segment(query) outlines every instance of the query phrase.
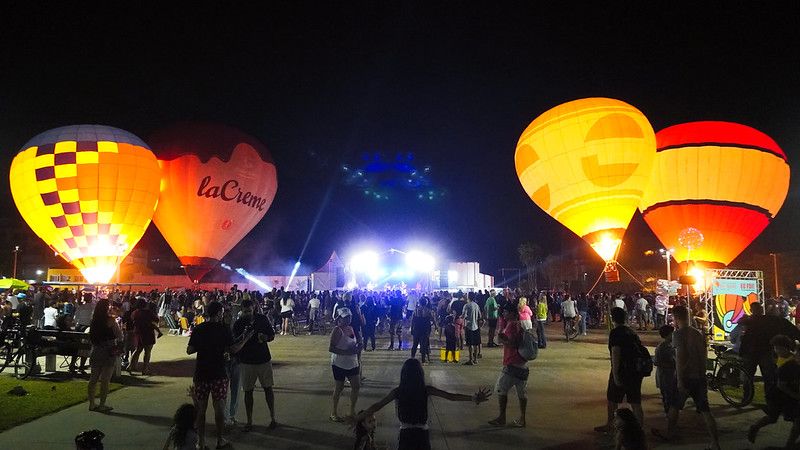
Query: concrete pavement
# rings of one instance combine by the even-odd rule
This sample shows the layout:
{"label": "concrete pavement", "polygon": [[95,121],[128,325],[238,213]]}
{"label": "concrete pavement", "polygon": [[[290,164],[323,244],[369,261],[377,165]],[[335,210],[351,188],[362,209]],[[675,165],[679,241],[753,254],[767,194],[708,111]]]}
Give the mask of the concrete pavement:
{"label": "concrete pavement", "polygon": [[[522,447],[557,449],[612,448],[611,438],[593,433],[592,427],[602,423],[605,417],[605,389],[608,371],[608,353],[603,341],[603,331],[597,330],[589,340],[567,343],[558,337],[558,324],[549,328],[550,344],[532,364],[529,388],[528,428],[520,429],[490,427],[486,422],[497,415],[495,398],[479,406],[436,399],[430,402],[429,414],[433,449],[480,448],[484,450]],[[106,433],[105,444],[108,449],[160,449],[170,428],[174,411],[181,403],[189,401],[184,392],[191,381],[194,358],[185,356],[186,337],[163,336],[154,348],[153,375],[109,395],[109,403],[116,409],[109,415],[90,413],[84,403],[0,433],[0,449],[70,449],[73,438],[80,431],[96,428]],[[272,344],[278,429],[270,431],[266,429],[268,415],[263,397],[257,389],[254,414],[257,426],[249,434],[234,426],[227,436],[236,450],[260,448],[307,449],[352,448],[353,439],[349,427],[329,421],[332,383],[326,336],[277,337]],[[471,393],[481,386],[493,386],[500,370],[502,349],[485,349],[479,365],[470,367],[437,362],[424,368],[432,385],[452,392]],[[763,430],[756,447],[751,447],[744,437],[746,427],[763,414],[755,407],[738,410],[728,407],[717,393],[711,392],[710,397],[713,410],[718,419],[725,449],[763,448],[769,445],[780,445],[789,430],[789,424],[781,422]],[[387,351],[385,339],[379,339],[379,351],[363,353],[365,381],[357,409],[362,409],[379,399],[398,383],[400,366],[409,355],[408,351]],[[702,449],[707,442],[701,418],[688,409],[681,418],[681,441],[668,445],[651,440],[653,448]],[[643,384],[646,429],[664,426],[664,418],[654,380],[651,376]],[[377,442],[394,449],[399,424],[391,404],[378,414]],[[516,417],[518,406],[512,393],[509,403],[509,418]],[[344,413],[349,404],[346,391],[340,403],[340,413]],[[241,394],[237,420],[244,422],[244,406]],[[434,356],[438,356],[438,342],[433,338]]]}

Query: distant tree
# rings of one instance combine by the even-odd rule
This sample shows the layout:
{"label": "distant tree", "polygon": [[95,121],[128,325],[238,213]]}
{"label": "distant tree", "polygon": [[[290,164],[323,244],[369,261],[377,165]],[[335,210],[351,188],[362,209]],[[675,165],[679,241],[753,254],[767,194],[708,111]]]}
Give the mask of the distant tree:
{"label": "distant tree", "polygon": [[528,290],[538,290],[537,273],[537,267],[540,262],[543,255],[543,250],[536,242],[528,241],[521,244],[518,248],[518,253],[520,261],[526,269]]}

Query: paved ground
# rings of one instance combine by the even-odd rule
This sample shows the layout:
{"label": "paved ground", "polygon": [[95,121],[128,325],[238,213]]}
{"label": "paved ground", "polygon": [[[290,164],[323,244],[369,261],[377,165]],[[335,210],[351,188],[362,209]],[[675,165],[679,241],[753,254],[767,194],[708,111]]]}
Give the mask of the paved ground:
{"label": "paved ground", "polygon": [[[558,449],[611,448],[610,438],[594,434],[592,427],[603,422],[605,413],[604,395],[609,364],[602,331],[574,343],[553,340],[533,364],[529,388],[528,425],[527,429],[493,428],[485,422],[496,415],[496,399],[480,405],[432,400],[429,411],[433,449],[479,448],[484,450],[520,447]],[[171,417],[177,406],[188,399],[185,395],[193,367],[193,359],[185,356],[186,337],[163,336],[155,347],[153,369],[156,374],[110,395],[110,403],[116,409],[110,414],[89,413],[85,403],[0,433],[0,449],[67,449],[78,431],[97,428],[106,434],[105,444],[108,449],[153,449],[161,447],[171,425]],[[255,416],[259,424],[250,434],[233,427],[228,436],[235,449],[273,448],[296,449],[324,449],[353,447],[349,428],[328,421],[332,384],[325,336],[278,337],[271,347],[274,358],[278,420],[283,426],[273,431],[266,430],[266,407],[261,396],[256,392]],[[437,362],[424,368],[429,381],[438,387],[455,392],[472,393],[480,386],[492,386],[500,370],[501,349],[485,349],[480,365],[472,367]],[[399,368],[409,352],[379,350],[364,354],[364,374],[368,377],[357,406],[364,408],[381,397],[399,381]],[[739,411],[728,407],[717,393],[710,393],[712,407],[719,421],[725,449],[752,448],[744,438],[746,427],[762,414],[754,407]],[[683,436],[679,443],[668,445],[652,442],[654,448],[702,449],[706,441],[701,419],[692,411],[680,418]],[[663,414],[652,376],[644,383],[646,427],[663,426]],[[391,404],[378,414],[377,441],[394,449],[398,423]],[[780,444],[789,429],[788,423],[781,423],[764,430],[755,448]],[[510,418],[518,412],[514,398],[510,402]],[[237,418],[245,420],[242,399]],[[548,334],[555,335],[558,329],[554,326]],[[381,338],[379,349],[387,345]],[[349,404],[344,396],[341,407]]]}

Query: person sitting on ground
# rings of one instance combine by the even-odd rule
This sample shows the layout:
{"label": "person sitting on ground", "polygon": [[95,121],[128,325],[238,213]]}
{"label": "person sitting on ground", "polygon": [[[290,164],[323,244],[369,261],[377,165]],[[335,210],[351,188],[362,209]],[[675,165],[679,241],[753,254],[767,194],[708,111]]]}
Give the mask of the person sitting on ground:
{"label": "person sitting on ground", "polygon": [[393,389],[382,399],[354,417],[354,423],[361,422],[367,417],[376,413],[390,402],[395,401],[398,418],[401,424],[397,450],[430,449],[430,439],[428,427],[428,399],[430,395],[453,401],[472,401],[477,405],[487,400],[491,394],[488,388],[481,388],[473,395],[458,394],[447,392],[426,384],[422,365],[418,359],[407,359],[402,366],[399,386]]}
{"label": "person sitting on ground", "polygon": [[759,430],[765,426],[776,423],[779,417],[783,415],[785,420],[793,422],[786,444],[786,448],[794,448],[795,443],[800,435],[800,367],[794,353],[796,346],[794,341],[785,335],[777,335],[772,338],[770,342],[776,356],[777,376],[775,388],[766,393],[767,406],[765,409],[766,415],[760,419],[748,429],[748,440],[754,444]]}
{"label": "person sitting on ground", "polygon": [[647,450],[647,444],[643,430],[634,413],[628,408],[621,408],[615,411],[614,427],[616,432],[615,447],[616,450]]}

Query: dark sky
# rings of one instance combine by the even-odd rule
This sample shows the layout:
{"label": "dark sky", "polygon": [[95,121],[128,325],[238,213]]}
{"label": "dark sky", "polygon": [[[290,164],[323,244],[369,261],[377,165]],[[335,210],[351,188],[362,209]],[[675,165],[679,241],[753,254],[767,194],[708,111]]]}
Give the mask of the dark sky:
{"label": "dark sky", "polygon": [[[12,157],[29,138],[42,131],[67,124],[98,123],[126,129],[145,139],[153,131],[181,120],[215,121],[233,125],[259,138],[270,149],[278,167],[279,185],[276,199],[264,220],[228,255],[230,260],[258,271],[290,267],[311,235],[303,261],[311,266],[321,264],[332,250],[346,252],[357,242],[382,239],[384,248],[428,244],[450,259],[480,261],[485,272],[519,265],[515,249],[523,240],[538,240],[549,253],[587,249],[528,199],[515,176],[513,157],[518,134],[539,114],[559,103],[588,96],[608,96],[627,101],[645,112],[656,130],[691,120],[726,120],[748,124],[771,135],[795,162],[800,156],[800,2],[715,2],[717,7],[697,7],[694,2],[622,2],[630,5],[586,9],[585,2],[507,2],[504,8],[485,9],[462,2],[269,2],[267,9],[235,10],[215,1],[215,6],[171,7],[168,2],[125,10],[51,3],[41,7],[5,2],[0,12],[0,164],[6,171]],[[433,179],[449,193],[444,199],[431,202],[398,199],[382,202],[370,201],[339,182],[339,168],[365,152],[413,152],[417,161],[431,165]],[[800,249],[795,231],[800,223],[799,200],[794,181],[786,205],[750,251]],[[627,236],[628,245],[642,249],[658,245],[638,214]],[[156,251],[165,245],[152,225],[142,242]],[[6,182],[0,184],[5,214],[16,216]]]}

